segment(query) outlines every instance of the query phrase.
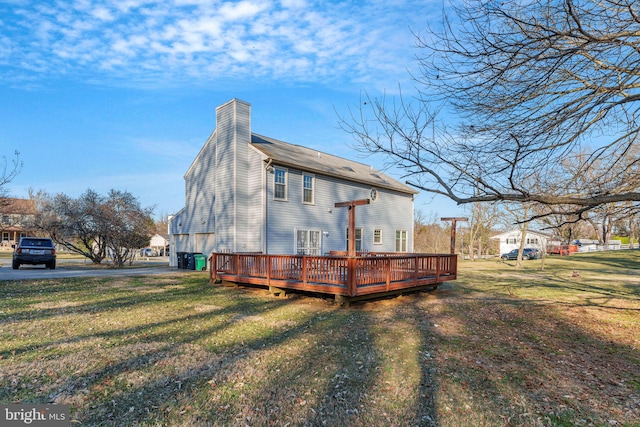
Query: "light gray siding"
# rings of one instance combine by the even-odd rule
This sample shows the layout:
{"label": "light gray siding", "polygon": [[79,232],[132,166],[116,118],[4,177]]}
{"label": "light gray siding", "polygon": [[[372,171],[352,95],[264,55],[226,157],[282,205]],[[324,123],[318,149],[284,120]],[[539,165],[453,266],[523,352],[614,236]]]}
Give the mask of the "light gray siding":
{"label": "light gray siding", "polygon": [[216,109],[216,132],[217,136],[216,147],[216,159],[214,171],[216,184],[215,188],[216,200],[214,206],[216,221],[216,246],[217,250],[239,251],[248,233],[248,223],[246,215],[242,215],[247,210],[248,200],[248,191],[247,187],[249,166],[248,161],[248,145],[250,141],[250,105],[234,99]]}
{"label": "light gray siding", "polygon": [[[356,226],[363,229],[362,251],[395,252],[395,230],[407,230],[407,251],[413,251],[413,195],[410,189],[364,165],[279,141],[257,136],[251,133],[251,108],[249,104],[234,99],[216,109],[216,129],[209,138],[185,175],[185,207],[170,222],[172,252],[202,252],[208,255],[211,251],[262,252],[274,254],[292,254],[296,252],[296,230],[319,230],[321,238],[320,253],[346,250],[346,231],[348,224],[348,208],[334,208],[335,203],[369,198],[372,186],[378,190],[378,200],[369,205],[356,206]],[[278,156],[282,159],[280,166],[287,170],[287,201],[274,200],[273,171],[268,171],[267,166],[277,166]],[[303,177],[305,173],[314,177],[314,203],[304,203]],[[373,245],[374,228],[382,231],[382,244]],[[307,164],[291,163],[301,156],[316,167],[311,169]]]}
{"label": "light gray siding", "polygon": [[217,246],[219,250],[235,251],[235,214],[236,210],[235,187],[235,154],[233,121],[234,117],[233,110],[228,103],[216,109],[217,136],[216,151],[215,182],[216,201],[214,208],[216,218]]}
{"label": "light gray siding", "polygon": [[264,252],[264,208],[264,181],[266,173],[265,169],[264,156],[249,146],[248,155],[248,159],[247,190],[246,205],[243,213],[246,217],[246,232],[245,239],[240,250],[251,252]]}
{"label": "light gray siding", "polygon": [[175,267],[178,265],[177,256],[177,252],[189,252],[189,235],[187,234],[172,233],[170,236],[170,266]]}
{"label": "light gray siding", "polygon": [[248,215],[248,211],[252,208],[251,204],[252,200],[251,193],[252,189],[249,184],[249,179],[250,169],[255,168],[260,168],[260,164],[252,165],[249,164],[249,144],[251,140],[250,119],[250,106],[244,103],[236,102],[234,105],[234,128],[235,161],[236,165],[235,176],[235,208],[236,233],[233,250],[237,252],[249,251],[248,243],[250,240],[250,224]]}
{"label": "light gray siding", "polygon": [[215,216],[213,207],[215,202],[215,174],[212,173],[215,169],[216,133],[212,134],[199,154],[197,160],[189,170],[185,176],[185,206],[187,214],[183,215],[182,221],[183,232],[193,233],[212,232],[215,230]]}
{"label": "light gray siding", "polygon": [[[348,208],[335,208],[335,203],[369,198],[371,187],[363,184],[352,183],[321,175],[315,175],[315,203],[311,205],[302,203],[302,171],[288,168],[288,194],[287,201],[273,200],[273,175],[270,173],[267,185],[267,233],[268,237],[267,248],[269,253],[277,253],[288,254],[295,252],[295,229],[318,229],[322,231],[322,252],[327,253],[334,250],[342,251],[346,250],[346,230],[348,226]],[[413,232],[413,196],[378,188],[378,200],[370,204],[356,207],[356,227],[363,229],[362,250],[368,251],[387,252],[395,252],[395,230],[406,230],[408,238],[407,247],[410,252],[413,246],[412,238]],[[373,228],[382,229],[382,245],[373,245]]]}
{"label": "light gray siding", "polygon": [[246,186],[248,170],[248,144],[250,140],[250,106],[240,101],[232,100],[216,109],[216,129],[207,141],[185,176],[185,209],[171,223],[171,233],[186,234],[190,236],[188,240],[183,238],[176,242],[174,252],[181,251],[188,252],[204,250],[194,248],[199,245],[196,235],[202,236],[215,234],[216,238],[205,238],[204,251],[219,250],[236,251],[237,235],[247,235],[247,220],[238,217],[237,212],[246,207]]}
{"label": "light gray siding", "polygon": [[195,233],[193,252],[199,252],[204,254],[208,257],[215,248],[215,233]]}

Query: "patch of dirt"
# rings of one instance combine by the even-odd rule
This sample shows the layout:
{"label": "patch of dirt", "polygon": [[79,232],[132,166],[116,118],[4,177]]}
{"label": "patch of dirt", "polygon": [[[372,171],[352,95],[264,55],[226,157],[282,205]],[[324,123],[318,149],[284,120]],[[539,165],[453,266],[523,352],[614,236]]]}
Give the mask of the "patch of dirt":
{"label": "patch of dirt", "polygon": [[83,304],[82,302],[72,301],[66,301],[62,300],[60,301],[49,301],[33,304],[31,307],[38,310],[57,309],[61,309],[65,308],[78,306]]}

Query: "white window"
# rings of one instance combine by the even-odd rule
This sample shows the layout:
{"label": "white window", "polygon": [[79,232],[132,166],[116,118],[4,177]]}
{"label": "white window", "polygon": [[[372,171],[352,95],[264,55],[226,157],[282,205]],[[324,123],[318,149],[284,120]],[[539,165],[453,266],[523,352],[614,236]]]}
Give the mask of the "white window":
{"label": "white window", "polygon": [[516,238],[507,238],[506,241],[507,244],[515,244],[517,243]]}
{"label": "white window", "polygon": [[287,200],[287,169],[275,168],[274,171],[274,200]]}
{"label": "white window", "polygon": [[535,245],[539,244],[539,242],[537,238],[527,238],[526,243],[529,244],[535,244]]}
{"label": "white window", "polygon": [[295,241],[296,248],[295,252],[299,255],[310,255],[319,256],[321,253],[321,230],[296,230],[296,243]]}
{"label": "white window", "polygon": [[314,204],[314,188],[315,180],[313,175],[303,174],[303,203],[308,204]]}
{"label": "white window", "polygon": [[376,245],[381,245],[382,243],[382,230],[379,228],[375,228],[373,231],[373,243]]}
{"label": "white window", "polygon": [[[362,251],[362,243],[363,229],[361,228],[356,228],[355,231],[355,250],[358,251]],[[347,228],[346,233],[346,237],[347,249],[348,251],[349,243],[349,233]]]}
{"label": "white window", "polygon": [[407,252],[407,231],[405,230],[396,230],[396,241],[395,248],[396,252]]}

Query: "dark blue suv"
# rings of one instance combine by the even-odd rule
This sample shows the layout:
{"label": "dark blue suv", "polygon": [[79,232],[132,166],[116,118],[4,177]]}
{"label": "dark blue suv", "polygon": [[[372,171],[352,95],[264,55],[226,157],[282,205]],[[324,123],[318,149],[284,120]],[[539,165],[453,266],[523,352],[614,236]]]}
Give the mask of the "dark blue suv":
{"label": "dark blue suv", "polygon": [[43,264],[50,269],[55,269],[56,265],[56,253],[54,244],[52,240],[48,238],[30,237],[22,237],[13,254],[12,269],[18,269],[21,264],[27,264],[34,265]]}
{"label": "dark blue suv", "polygon": [[[540,258],[540,253],[538,249],[532,248],[524,248],[522,258],[531,260]],[[518,249],[514,249],[507,253],[501,255],[501,260],[516,260],[518,255]]]}

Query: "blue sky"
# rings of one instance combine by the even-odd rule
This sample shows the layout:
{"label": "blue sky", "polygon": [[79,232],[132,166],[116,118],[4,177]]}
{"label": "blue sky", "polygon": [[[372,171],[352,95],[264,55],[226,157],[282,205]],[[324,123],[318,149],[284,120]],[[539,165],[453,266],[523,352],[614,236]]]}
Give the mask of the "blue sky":
{"label": "blue sky", "polygon": [[[252,104],[252,131],[381,167],[384,159],[364,156],[353,149],[353,138],[338,128],[338,115],[357,105],[363,91],[375,96],[413,87],[408,71],[416,67],[413,31],[421,31],[439,18],[441,2],[380,0],[344,2],[292,0],[220,1],[188,0],[104,0],[52,1],[0,0],[0,155],[9,157],[17,148],[24,163],[22,173],[7,186],[11,196],[27,197],[29,188],[77,197],[89,187],[105,195],[110,188],[131,191],[145,207],[154,205],[156,216],[174,213],[184,206],[184,174],[215,126],[215,107],[235,97]],[[421,194],[415,208],[447,216],[461,211],[453,203]]]}

